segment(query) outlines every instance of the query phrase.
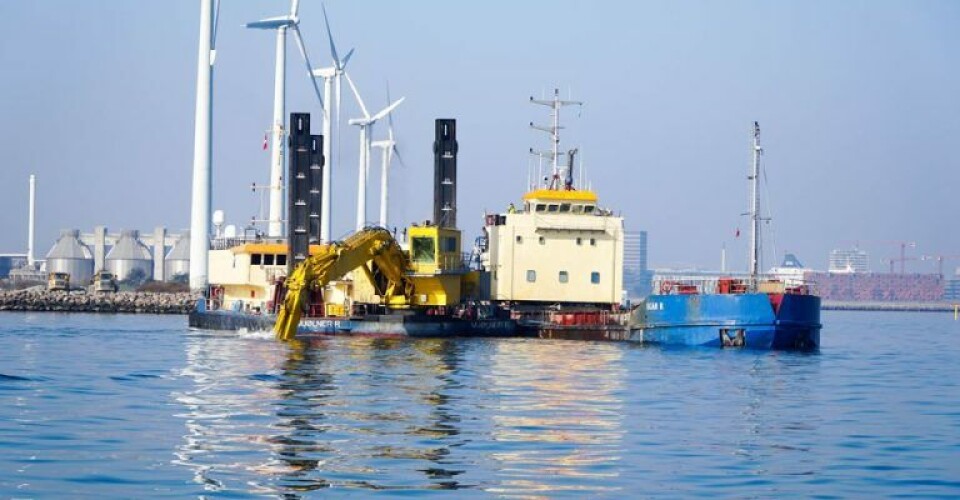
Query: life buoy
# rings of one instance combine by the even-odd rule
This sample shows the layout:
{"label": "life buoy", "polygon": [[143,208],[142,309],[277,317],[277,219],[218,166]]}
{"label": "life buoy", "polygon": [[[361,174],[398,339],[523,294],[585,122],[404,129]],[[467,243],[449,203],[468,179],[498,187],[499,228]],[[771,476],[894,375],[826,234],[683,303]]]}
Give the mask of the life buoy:
{"label": "life buoy", "polygon": [[666,295],[671,293],[675,284],[671,281],[662,281],[660,285],[660,295]]}

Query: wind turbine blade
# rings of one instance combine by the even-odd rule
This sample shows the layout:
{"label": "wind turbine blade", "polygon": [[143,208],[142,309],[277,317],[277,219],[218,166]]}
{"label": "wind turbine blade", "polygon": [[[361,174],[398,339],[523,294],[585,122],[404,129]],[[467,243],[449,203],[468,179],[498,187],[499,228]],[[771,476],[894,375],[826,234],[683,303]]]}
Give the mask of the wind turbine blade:
{"label": "wind turbine blade", "polygon": [[340,70],[344,70],[348,62],[353,54],[355,49],[351,48],[346,55],[340,65]]}
{"label": "wind turbine blade", "polygon": [[[215,54],[218,29],[220,13],[220,0],[215,0],[214,9],[214,17],[212,33],[211,40],[211,50],[212,54]],[[214,63],[211,59],[211,65]]]}
{"label": "wind turbine blade", "polygon": [[296,17],[298,13],[299,6],[300,0],[292,0],[291,13],[291,17]]}
{"label": "wind turbine blade", "polygon": [[306,66],[307,74],[315,90],[315,92],[321,107],[325,109],[325,104],[323,100],[321,91],[315,77],[314,78],[312,66],[309,60],[298,24],[292,24],[293,29],[297,43]]}
{"label": "wind turbine blade", "polygon": [[[392,114],[388,114],[389,132],[389,137],[392,142],[393,139],[393,123]],[[390,91],[389,81],[387,79],[386,84],[386,90],[387,102],[389,103],[391,102]]]}
{"label": "wind turbine blade", "polygon": [[402,103],[405,99],[405,97],[402,97],[392,104],[386,108],[382,110],[371,118],[371,121],[376,121],[382,118],[391,112]]}
{"label": "wind turbine blade", "polygon": [[354,94],[363,113],[365,118],[369,119],[370,117],[369,113],[354,83],[348,73],[344,72],[343,74],[346,78],[351,89]]}
{"label": "wind turbine blade", "polygon": [[334,61],[334,66],[338,69],[336,70],[342,71],[342,67],[338,56],[330,27],[327,13],[325,9],[325,5],[321,3],[325,25],[327,31],[331,54]]}
{"label": "wind turbine blade", "polygon": [[395,144],[391,147],[392,155],[395,156],[402,167],[407,168],[407,166],[402,157],[398,149]]}

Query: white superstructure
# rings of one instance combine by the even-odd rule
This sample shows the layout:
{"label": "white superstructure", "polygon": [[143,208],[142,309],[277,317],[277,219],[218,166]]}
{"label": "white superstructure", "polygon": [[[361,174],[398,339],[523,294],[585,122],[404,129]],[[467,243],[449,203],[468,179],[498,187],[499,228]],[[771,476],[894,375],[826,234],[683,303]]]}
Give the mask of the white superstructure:
{"label": "white superstructure", "polygon": [[551,127],[530,126],[550,134],[551,151],[531,153],[551,158],[552,170],[549,176],[538,176],[537,186],[524,195],[521,207],[511,206],[505,214],[488,214],[484,229],[486,238],[481,250],[481,265],[486,274],[490,300],[515,302],[589,305],[608,305],[619,304],[623,295],[624,234],[623,219],[598,205],[597,195],[589,190],[581,190],[574,186],[574,158],[579,149],[568,151],[566,165],[560,165],[559,113],[562,106],[583,104],[579,101],[563,101],[556,90],[552,100],[529,99],[531,103],[550,106],[553,122]]}
{"label": "white superstructure", "polygon": [[597,206],[597,196],[591,191],[538,189],[525,194],[523,208],[503,214],[490,214],[485,230],[487,238],[486,250],[481,255],[481,265],[489,274],[490,300],[517,302],[585,304],[618,304],[622,298],[624,238],[623,219]]}

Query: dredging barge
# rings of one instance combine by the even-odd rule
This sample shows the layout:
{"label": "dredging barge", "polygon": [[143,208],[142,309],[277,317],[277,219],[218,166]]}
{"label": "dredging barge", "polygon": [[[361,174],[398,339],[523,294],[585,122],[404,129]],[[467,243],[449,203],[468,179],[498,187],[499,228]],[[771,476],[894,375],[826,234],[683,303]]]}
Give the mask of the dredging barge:
{"label": "dredging barge", "polygon": [[[553,169],[526,193],[519,207],[510,206],[506,213],[487,213],[475,257],[461,253],[461,233],[456,227],[456,145],[454,120],[436,120],[434,222],[409,226],[405,249],[386,228],[366,227],[341,242],[311,246],[307,230],[312,204],[297,193],[309,193],[304,167],[291,158],[290,244],[250,242],[211,251],[211,296],[190,315],[191,327],[233,330],[265,330],[273,327],[281,339],[301,335],[364,335],[426,337],[461,336],[538,336],[543,338],[624,341],[664,345],[813,350],[819,348],[820,302],[807,285],[760,276],[758,258],[748,279],[726,278],[700,283],[663,280],[655,285],[657,292],[629,310],[621,304],[623,257],[623,218],[599,206],[596,193],[574,186],[574,150],[568,151],[566,166],[558,163],[559,126],[540,128],[553,134]],[[555,98],[550,101],[532,101],[552,107],[555,125],[562,106],[576,103]],[[292,155],[323,165],[316,147],[309,155]],[[294,129],[290,143],[310,143],[300,136],[310,133]],[[304,116],[295,116],[290,123],[304,123]],[[759,227],[755,227],[754,246],[759,239]],[[760,220],[758,209],[753,212],[755,222]]]}

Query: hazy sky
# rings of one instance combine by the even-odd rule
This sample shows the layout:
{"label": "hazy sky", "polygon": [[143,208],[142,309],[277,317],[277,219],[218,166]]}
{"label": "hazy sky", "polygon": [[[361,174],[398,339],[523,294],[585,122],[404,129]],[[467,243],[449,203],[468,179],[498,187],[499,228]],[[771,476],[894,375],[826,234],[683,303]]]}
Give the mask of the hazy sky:
{"label": "hazy sky", "polygon": [[[530,147],[546,148],[545,136],[528,128],[529,121],[547,122],[547,110],[526,101],[556,86],[587,105],[565,114],[564,148],[580,146],[588,175],[603,204],[625,215],[627,228],[649,230],[651,266],[719,267],[720,247],[726,244],[732,266],[745,267],[746,238],[733,239],[737,226],[745,233],[751,122],[760,121],[773,219],[766,263],[790,250],[808,265],[824,268],[830,248],[861,242],[876,269],[900,250],[891,240],[917,241],[913,254],[960,255],[960,231],[955,230],[960,176],[960,1],[613,2],[553,0],[548,2],[356,1],[330,0],[327,5],[339,50],[358,49],[348,68],[371,109],[383,107],[388,78],[393,96],[408,98],[396,113],[396,130],[407,168],[395,164],[391,181],[393,224],[430,218],[433,118],[457,118],[460,147],[459,225],[471,236],[479,232],[483,210],[502,210],[522,195],[527,179]],[[27,175],[39,176],[38,249],[43,256],[61,228],[189,228],[199,1],[5,0],[0,1],[0,223],[0,253],[26,250]],[[244,22],[288,12],[286,1],[223,0],[214,81],[214,207],[225,210],[229,222],[242,225],[259,211],[259,199],[248,186],[268,181],[268,154],[260,149],[272,115],[274,34],[242,28]],[[355,223],[357,129],[344,125],[342,165],[334,165],[334,235],[344,236]],[[288,45],[288,111],[320,112],[293,40]],[[302,0],[301,25],[314,65],[330,65],[319,0]],[[352,98],[345,92],[344,120],[359,115]],[[907,269],[935,271],[933,262],[910,262]],[[379,161],[374,161],[372,186],[379,184]],[[379,211],[373,201],[367,211],[372,220]],[[379,199],[375,186],[367,197]]]}

